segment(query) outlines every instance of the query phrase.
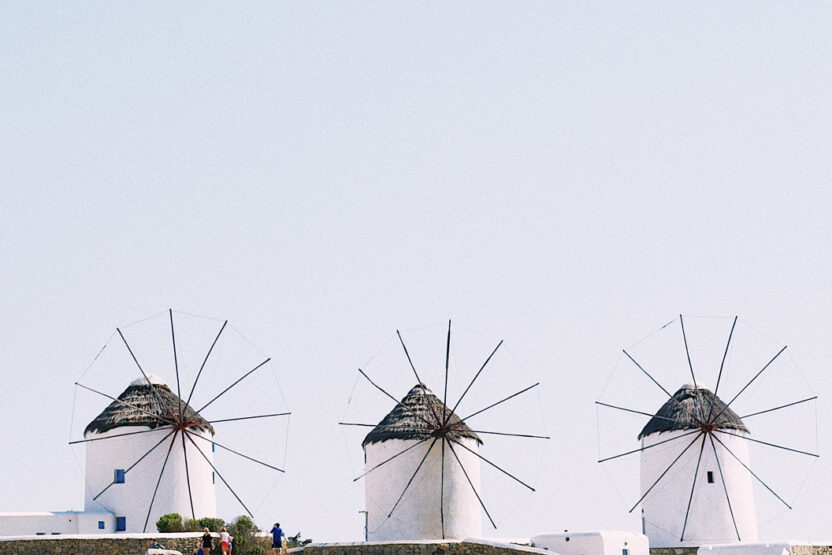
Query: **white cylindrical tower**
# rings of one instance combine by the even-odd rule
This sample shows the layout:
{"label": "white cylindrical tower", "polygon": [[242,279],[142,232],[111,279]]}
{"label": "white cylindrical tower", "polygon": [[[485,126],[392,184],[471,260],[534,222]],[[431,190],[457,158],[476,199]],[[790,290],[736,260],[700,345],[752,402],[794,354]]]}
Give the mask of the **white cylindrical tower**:
{"label": "white cylindrical tower", "polygon": [[[757,540],[757,527],[751,474],[743,465],[750,466],[746,436],[750,435],[742,420],[713,393],[700,385],[686,384],[671,397],[648,423],[639,435],[644,449],[641,454],[641,494],[653,488],[642,501],[643,526],[651,547],[670,547],[697,546],[708,543],[725,543]],[[733,435],[718,432],[723,429]]]}
{"label": "white cylindrical tower", "polygon": [[[462,539],[482,534],[480,505],[468,479],[480,492],[480,464],[476,456],[450,440],[458,441],[476,453],[482,440],[421,383],[412,388],[402,401],[364,438],[365,466],[369,472],[365,477],[365,485],[368,537],[370,541],[443,539],[442,524],[444,520],[444,538]],[[437,418],[447,418],[445,440],[441,436]],[[373,468],[401,452],[401,454],[378,468]],[[417,468],[429,449],[430,451],[417,473]],[[440,504],[440,494],[443,490],[443,471],[444,475],[444,494]],[[443,470],[443,440],[445,444]]]}
{"label": "white cylindrical tower", "polygon": [[[211,425],[182,400],[156,375],[149,373],[150,386],[144,376],[133,381],[126,390],[85,428],[86,448],[86,484],[85,511],[108,510],[116,516],[117,530],[131,532],[155,532],[158,518],[166,513],[179,513],[185,520],[192,517],[191,497],[196,518],[216,517],[216,501],[213,471],[206,458],[213,464],[212,442],[197,438],[193,439],[199,449],[183,434],[182,427],[210,441],[214,431]],[[172,414],[178,417],[181,404],[182,418],[175,424],[168,424]]]}

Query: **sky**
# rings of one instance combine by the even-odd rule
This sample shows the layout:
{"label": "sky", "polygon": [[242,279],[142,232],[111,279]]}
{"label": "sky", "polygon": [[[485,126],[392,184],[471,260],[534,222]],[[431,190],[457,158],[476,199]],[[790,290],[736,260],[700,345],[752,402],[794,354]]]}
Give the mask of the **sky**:
{"label": "sky", "polygon": [[[83,504],[83,477],[67,444],[76,382],[115,328],[172,309],[227,320],[271,360],[291,414],[286,471],[256,521],[264,528],[279,519],[285,530],[318,540],[357,540],[363,536],[363,490],[352,482],[349,459],[361,456],[359,443],[347,448],[339,425],[362,365],[401,331],[453,323],[504,344],[539,386],[538,400],[549,436],[535,489],[494,535],[521,536],[566,529],[640,529],[599,465],[595,402],[625,349],[680,314],[734,316],[786,345],[816,395],[820,455],[795,506],[760,535],[827,539],[832,470],[823,449],[830,425],[831,244],[832,176],[832,8],[829,4],[735,3],[345,3],[1,3],[0,8],[0,364],[3,398],[0,512],[79,509]],[[496,506],[511,483],[493,488]]]}

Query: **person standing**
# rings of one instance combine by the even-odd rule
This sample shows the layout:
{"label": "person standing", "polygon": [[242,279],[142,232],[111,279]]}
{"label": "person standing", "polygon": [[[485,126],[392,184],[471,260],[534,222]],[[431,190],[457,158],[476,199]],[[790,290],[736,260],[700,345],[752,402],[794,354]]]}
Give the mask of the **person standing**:
{"label": "person standing", "polygon": [[272,548],[275,554],[276,555],[280,555],[282,548],[282,539],[283,533],[279,523],[275,523],[271,531],[273,541],[272,544]]}
{"label": "person standing", "polygon": [[200,555],[208,555],[213,547],[213,538],[208,527],[204,528],[204,533],[201,539],[201,546],[197,553]]}
{"label": "person standing", "polygon": [[222,551],[224,555],[229,555],[230,551],[229,552],[230,547],[231,537],[227,531],[225,527],[223,527],[220,536],[221,545]]}

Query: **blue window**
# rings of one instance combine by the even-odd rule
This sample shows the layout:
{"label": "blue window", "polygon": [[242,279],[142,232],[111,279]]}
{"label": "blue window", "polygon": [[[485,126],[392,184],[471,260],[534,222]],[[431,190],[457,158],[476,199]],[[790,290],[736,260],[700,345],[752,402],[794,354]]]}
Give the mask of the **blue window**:
{"label": "blue window", "polygon": [[105,522],[103,521],[98,521],[98,529],[102,530],[105,529]]}
{"label": "blue window", "polygon": [[215,484],[215,472],[212,472],[212,484]]}
{"label": "blue window", "polygon": [[212,441],[212,452],[215,452],[215,448],[216,446]]}
{"label": "blue window", "polygon": [[114,483],[119,484],[124,483],[125,481],[125,470],[123,469],[115,469],[114,474]]}
{"label": "blue window", "polygon": [[116,530],[117,532],[121,532],[126,531],[126,517],[121,516],[117,516],[116,519]]}
{"label": "blue window", "polygon": [[628,555],[629,553],[629,552],[628,548],[623,548],[622,551],[622,555]]}

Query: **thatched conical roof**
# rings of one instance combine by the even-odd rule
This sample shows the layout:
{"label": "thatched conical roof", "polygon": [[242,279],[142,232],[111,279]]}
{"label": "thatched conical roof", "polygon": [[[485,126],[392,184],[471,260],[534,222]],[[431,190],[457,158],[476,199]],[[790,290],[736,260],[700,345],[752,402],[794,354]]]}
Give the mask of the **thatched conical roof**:
{"label": "thatched conical roof", "polygon": [[[180,403],[183,409],[183,420],[197,422],[189,429],[201,431],[208,430],[213,436],[214,432],[213,427],[182,400],[157,376],[150,374],[148,377],[152,385],[142,376],[131,383],[118,398],[121,402],[113,401],[94,419],[85,427],[85,435],[89,433],[102,433],[115,428],[127,426],[146,426],[152,429],[170,424],[164,420],[170,420],[169,410],[178,420]],[[151,387],[155,389],[156,393],[152,392]]]}
{"label": "thatched conical roof", "polygon": [[[738,415],[708,389],[690,383],[683,386],[662,406],[656,414],[644,427],[638,437],[640,439],[651,434],[671,431],[697,429],[701,427],[697,419],[709,418],[716,419],[713,423],[717,429],[731,429],[747,433],[750,432]],[[713,402],[713,410],[709,409]]]}
{"label": "thatched conical roof", "polygon": [[437,422],[437,418],[448,418],[448,427],[452,429],[444,435],[449,438],[459,440],[464,438],[475,439],[480,445],[483,441],[432,392],[423,384],[416,384],[401,401],[363,440],[362,446],[391,439],[420,440],[436,436],[442,422]]}

